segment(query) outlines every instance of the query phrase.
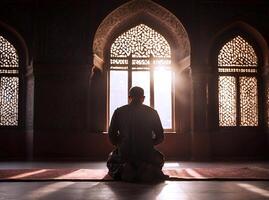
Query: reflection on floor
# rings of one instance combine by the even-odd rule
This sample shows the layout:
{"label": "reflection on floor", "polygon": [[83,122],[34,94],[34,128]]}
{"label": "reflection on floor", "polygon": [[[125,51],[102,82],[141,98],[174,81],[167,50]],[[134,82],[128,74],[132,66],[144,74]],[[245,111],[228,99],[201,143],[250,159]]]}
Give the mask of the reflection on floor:
{"label": "reflection on floor", "polygon": [[[189,199],[198,200],[225,199],[234,200],[241,199],[245,200],[250,199],[269,199],[269,182],[263,181],[166,181],[166,182],[155,184],[138,184],[118,182],[0,182],[0,199],[29,199],[48,200],[46,199],[59,200],[79,199],[81,200],[92,199],[96,200],[97,199],[141,199],[145,200],[156,199],[163,199],[167,200],[172,199],[178,199],[182,200]],[[38,168],[106,168],[105,162],[18,162],[0,162],[0,169]],[[269,162],[242,162],[238,163],[232,162],[227,163],[221,162],[202,163],[188,162],[167,162],[164,168],[187,167],[214,167],[225,166],[229,167],[244,166],[256,166],[269,167]]]}

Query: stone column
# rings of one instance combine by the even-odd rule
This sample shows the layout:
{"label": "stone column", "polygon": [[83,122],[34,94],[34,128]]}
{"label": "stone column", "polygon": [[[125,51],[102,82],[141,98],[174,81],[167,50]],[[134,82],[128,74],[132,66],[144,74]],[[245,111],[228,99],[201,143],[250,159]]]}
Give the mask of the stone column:
{"label": "stone column", "polygon": [[89,124],[89,131],[92,132],[101,132],[105,131],[106,127],[106,104],[107,106],[106,91],[107,87],[106,86],[106,73],[104,69],[104,64],[103,60],[96,55],[94,55],[94,58],[92,70],[89,82],[89,98],[88,96],[89,102],[88,116]]}
{"label": "stone column", "polygon": [[267,139],[267,151],[266,155],[268,159],[269,157],[269,70],[269,66],[265,66],[264,69],[266,69],[263,75],[262,74],[262,79],[264,84],[262,90],[263,88],[264,98],[263,105],[262,105],[264,109],[262,110],[264,110],[262,124],[263,122],[266,131]]}
{"label": "stone column", "polygon": [[176,125],[175,129],[177,133],[184,134],[190,134],[191,128],[191,97],[192,85],[191,74],[191,70],[189,67],[181,71],[176,73],[175,86],[175,118],[176,122],[175,125]]}
{"label": "stone column", "polygon": [[191,156],[193,160],[206,160],[210,159],[210,153],[211,155],[210,149],[211,145],[210,144],[210,135],[208,127],[208,122],[209,124],[208,117],[208,75],[205,73],[197,72],[192,74],[193,85],[192,94],[192,136],[191,140],[192,152],[192,156]]}
{"label": "stone column", "polygon": [[27,68],[27,72],[25,77],[26,83],[25,81],[26,87],[26,103],[25,122],[25,127],[26,137],[25,135],[26,144],[27,160],[31,161],[32,159],[33,161],[33,150],[34,130],[34,123],[33,125],[34,117],[34,79],[33,68],[33,64],[31,61],[31,63]]}

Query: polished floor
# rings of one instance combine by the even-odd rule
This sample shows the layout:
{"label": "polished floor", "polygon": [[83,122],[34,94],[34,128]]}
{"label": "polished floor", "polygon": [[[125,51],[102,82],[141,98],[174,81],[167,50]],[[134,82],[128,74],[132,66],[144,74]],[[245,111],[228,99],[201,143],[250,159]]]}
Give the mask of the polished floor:
{"label": "polished floor", "polygon": [[[140,184],[117,182],[0,182],[0,200],[6,199],[23,200],[67,200],[106,199],[110,200],[117,199],[126,199],[130,200],[134,199],[145,200],[157,199],[174,200],[174,199],[181,200],[189,199],[194,200],[244,200],[269,199],[269,182],[263,181],[164,181],[166,182],[155,184]],[[77,168],[105,168],[105,162],[55,162],[0,162],[0,169],[33,168],[68,168],[72,167]],[[185,167],[214,167],[223,166],[227,167],[242,166],[258,166],[269,167],[269,162],[218,162],[202,163],[192,162],[167,162],[164,168]]]}

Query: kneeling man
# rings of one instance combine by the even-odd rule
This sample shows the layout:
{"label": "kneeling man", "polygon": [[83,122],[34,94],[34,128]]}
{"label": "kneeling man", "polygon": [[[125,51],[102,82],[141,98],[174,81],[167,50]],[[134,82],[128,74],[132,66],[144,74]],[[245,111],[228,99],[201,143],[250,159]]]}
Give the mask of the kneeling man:
{"label": "kneeling man", "polygon": [[109,129],[109,138],[112,144],[116,146],[116,149],[110,154],[107,162],[107,166],[109,170],[109,175],[116,180],[121,180],[133,182],[134,181],[151,181],[164,180],[167,176],[163,174],[162,169],[164,162],[164,156],[153,147],[162,142],[164,138],[163,128],[157,111],[143,104],[145,98],[143,89],[139,87],[132,87],[129,92],[129,104],[116,109],[112,117]]}

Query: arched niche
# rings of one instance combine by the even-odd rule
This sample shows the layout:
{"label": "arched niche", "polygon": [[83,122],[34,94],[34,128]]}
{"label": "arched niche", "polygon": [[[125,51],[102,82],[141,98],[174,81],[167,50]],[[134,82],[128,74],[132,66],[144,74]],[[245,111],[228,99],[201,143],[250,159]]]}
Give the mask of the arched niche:
{"label": "arched niche", "polygon": [[172,60],[174,64],[178,66],[182,70],[190,65],[190,44],[187,32],[180,21],[170,12],[166,9],[150,0],[133,0],[125,4],[124,4],[109,14],[102,22],[98,28],[95,35],[93,45],[94,66],[100,68],[98,69],[103,69],[103,65],[106,61],[106,54],[108,50],[110,45],[115,37],[126,30],[140,23],[144,23],[149,26],[153,28],[164,36],[168,41],[171,47],[172,56]]}
{"label": "arched niche", "polygon": [[[21,132],[21,137],[24,137],[25,141],[21,141],[25,146],[26,157],[29,159],[32,159],[33,137],[33,132],[34,96],[34,85],[33,66],[29,54],[29,50],[27,44],[22,36],[15,30],[16,29],[1,21],[0,22],[0,35],[8,41],[16,49],[19,60],[19,74],[18,76],[20,80],[19,83],[19,99],[18,103],[19,108],[18,113],[19,111],[19,122],[18,126],[14,127],[1,127],[2,131],[10,135],[10,137],[13,137],[13,132]],[[15,142],[18,138],[14,138]]]}
{"label": "arched niche", "polygon": [[218,112],[218,105],[217,101],[218,97],[218,88],[217,84],[218,74],[218,65],[217,60],[220,50],[225,44],[238,36],[242,37],[253,48],[258,59],[258,63],[257,66],[258,72],[257,76],[259,81],[259,88],[258,92],[259,96],[259,100],[258,104],[259,110],[259,127],[262,128],[265,126],[266,114],[265,110],[266,106],[266,78],[268,75],[268,57],[269,55],[267,43],[261,33],[253,27],[245,22],[241,21],[234,21],[234,22],[227,24],[215,34],[211,41],[211,45],[210,49],[208,53],[208,63],[210,67],[211,76],[209,82],[209,92],[210,90],[209,98],[211,103],[210,109],[211,127],[214,130],[219,130],[218,123],[216,115]]}
{"label": "arched niche", "polygon": [[216,50],[220,48],[223,44],[227,42],[232,36],[241,35],[247,39],[254,48],[259,58],[259,64],[261,68],[263,73],[268,73],[269,65],[269,51],[267,43],[262,34],[253,27],[245,22],[241,21],[236,21],[225,25],[224,28],[220,29],[211,40],[211,46],[208,58],[209,58],[209,62],[211,66],[215,66],[214,60],[217,53]]}
{"label": "arched niche", "polygon": [[[175,129],[176,132],[187,132],[190,128],[190,120],[186,115],[190,116],[190,84],[190,50],[191,52],[189,37],[184,27],[177,17],[163,7],[150,0],[133,0],[124,4],[110,13],[102,22],[96,31],[93,43],[93,63],[91,79],[90,93],[90,118],[92,131],[97,132],[102,132],[107,129],[107,109],[107,74],[101,71],[106,71],[109,64],[109,56],[111,45],[118,36],[131,28],[140,24],[144,24],[161,34],[167,41],[171,49],[171,60],[178,80],[181,78],[186,80],[185,84],[179,83],[180,84],[175,83],[176,88],[174,113],[175,113],[176,126]],[[183,91],[185,95],[181,95]]]}
{"label": "arched niche", "polygon": [[31,70],[29,57],[29,51],[26,43],[22,36],[13,28],[5,23],[1,21],[0,22],[0,34],[10,42],[11,42],[18,52],[18,53],[20,56],[20,66],[24,67],[29,70]]}

